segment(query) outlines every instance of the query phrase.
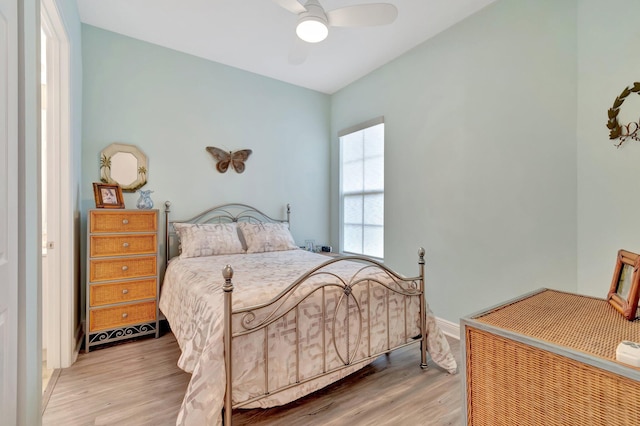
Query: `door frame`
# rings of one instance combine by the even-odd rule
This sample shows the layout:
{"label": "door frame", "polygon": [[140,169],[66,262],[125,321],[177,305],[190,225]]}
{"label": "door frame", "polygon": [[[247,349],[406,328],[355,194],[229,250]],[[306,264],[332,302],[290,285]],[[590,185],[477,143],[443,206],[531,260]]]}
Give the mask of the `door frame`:
{"label": "door frame", "polygon": [[71,152],[70,95],[70,46],[65,27],[54,0],[41,0],[41,25],[47,36],[47,159],[47,183],[48,205],[42,207],[47,209],[47,224],[48,240],[54,242],[54,248],[47,253],[47,263],[50,280],[49,300],[42,302],[48,304],[48,318],[47,362],[48,368],[64,368],[70,366],[77,356],[74,319],[74,281],[74,214],[72,192],[74,171]]}

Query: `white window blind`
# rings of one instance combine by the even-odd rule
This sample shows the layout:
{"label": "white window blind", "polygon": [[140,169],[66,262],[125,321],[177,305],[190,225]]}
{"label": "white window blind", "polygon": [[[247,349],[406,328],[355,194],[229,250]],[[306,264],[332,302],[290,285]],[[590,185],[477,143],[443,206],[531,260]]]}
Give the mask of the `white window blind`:
{"label": "white window blind", "polygon": [[341,204],[342,250],[349,253],[358,254],[380,258],[384,258],[384,122],[379,118],[339,133],[341,149]]}

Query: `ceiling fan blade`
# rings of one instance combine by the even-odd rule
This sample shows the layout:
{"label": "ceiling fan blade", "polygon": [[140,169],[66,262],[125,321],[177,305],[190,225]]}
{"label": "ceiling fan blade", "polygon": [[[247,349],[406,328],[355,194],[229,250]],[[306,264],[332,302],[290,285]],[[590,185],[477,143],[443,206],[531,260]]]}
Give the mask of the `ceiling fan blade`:
{"label": "ceiling fan blade", "polygon": [[289,64],[294,65],[299,65],[305,62],[308,56],[310,44],[300,39],[296,36],[292,45],[291,49],[289,53],[288,60]]}
{"label": "ceiling fan blade", "polygon": [[392,23],[397,18],[398,10],[394,5],[385,3],[377,3],[373,4],[364,4],[344,7],[325,12],[330,26],[343,27],[356,27],[384,25]]}
{"label": "ceiling fan blade", "polygon": [[298,14],[299,14],[306,11],[306,8],[300,3],[296,0],[272,0],[283,8],[293,13]]}

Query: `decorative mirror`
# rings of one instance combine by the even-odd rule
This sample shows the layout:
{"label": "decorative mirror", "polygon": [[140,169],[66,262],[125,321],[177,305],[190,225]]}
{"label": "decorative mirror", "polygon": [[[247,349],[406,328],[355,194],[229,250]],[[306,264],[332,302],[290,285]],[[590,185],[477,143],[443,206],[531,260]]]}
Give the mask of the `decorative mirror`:
{"label": "decorative mirror", "polygon": [[119,184],[122,190],[126,192],[134,192],[146,184],[147,174],[147,156],[135,146],[118,143],[113,143],[106,148],[101,152],[100,163],[100,177],[102,182],[110,184]]}

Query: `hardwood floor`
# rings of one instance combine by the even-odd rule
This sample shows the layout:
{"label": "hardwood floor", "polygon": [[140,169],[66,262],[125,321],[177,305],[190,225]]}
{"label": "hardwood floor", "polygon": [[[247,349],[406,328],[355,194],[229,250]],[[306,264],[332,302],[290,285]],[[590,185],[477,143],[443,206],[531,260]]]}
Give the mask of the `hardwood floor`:
{"label": "hardwood floor", "polygon": [[[341,381],[286,406],[268,409],[236,410],[233,417],[234,425],[318,425],[458,425],[462,423],[462,388],[460,375],[451,375],[438,367],[429,359],[429,370],[419,369],[419,350],[416,344],[379,358],[371,364]],[[43,426],[108,425],[173,425],[190,377],[176,366],[180,351],[173,335],[169,332],[158,339],[143,339],[81,354],[73,366],[61,371],[44,413],[42,422]],[[460,345],[458,340],[448,338],[449,342],[459,364],[460,360]]]}

